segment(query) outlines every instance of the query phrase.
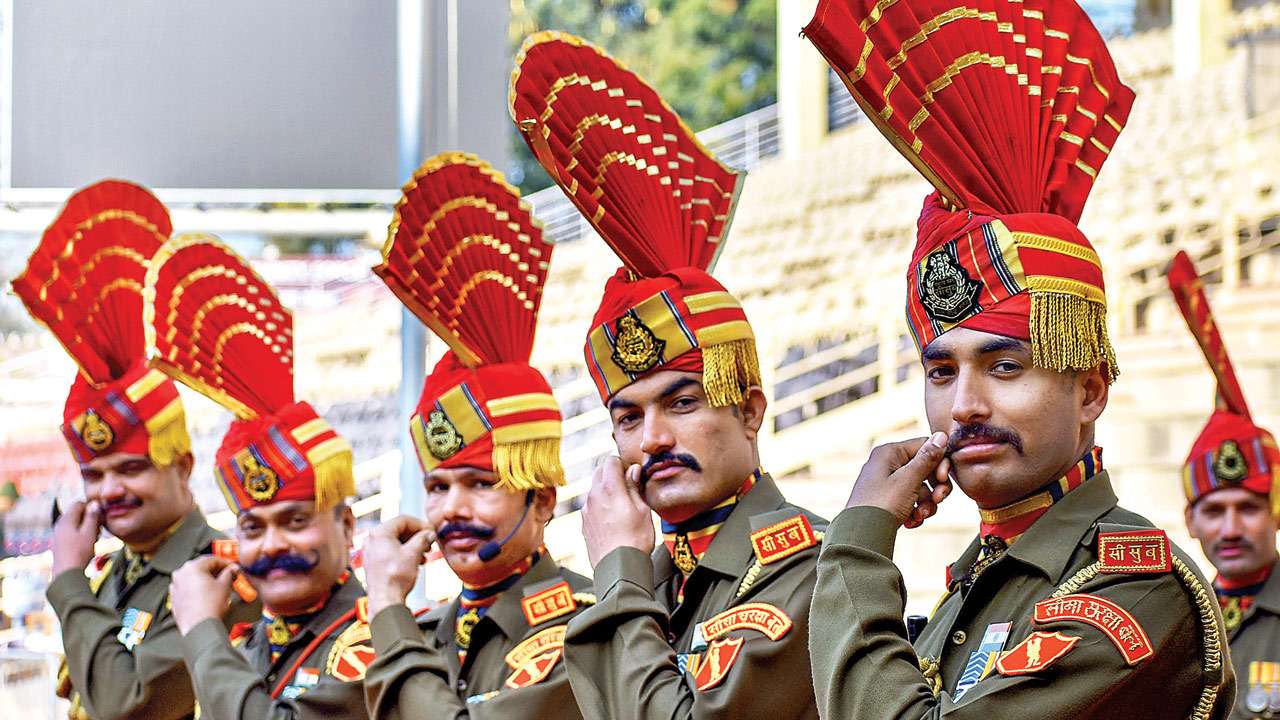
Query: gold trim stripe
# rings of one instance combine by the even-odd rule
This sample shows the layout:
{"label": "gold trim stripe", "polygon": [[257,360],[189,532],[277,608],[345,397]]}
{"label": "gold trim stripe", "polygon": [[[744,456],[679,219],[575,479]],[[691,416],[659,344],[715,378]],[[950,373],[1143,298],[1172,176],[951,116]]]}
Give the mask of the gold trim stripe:
{"label": "gold trim stripe", "polygon": [[713,291],[705,293],[697,294],[684,297],[684,301],[691,314],[696,314],[723,309],[742,309],[739,301],[726,291]]}
{"label": "gold trim stripe", "polygon": [[754,340],[754,334],[749,323],[744,320],[735,320],[699,329],[695,333],[699,347],[703,347],[717,345],[736,340],[750,339]]}
{"label": "gold trim stripe", "polygon": [[1070,295],[1082,298],[1088,301],[1105,305],[1105,295],[1102,289],[1089,283],[1072,279],[1043,275],[1032,275],[1027,278],[1029,289],[1033,292],[1047,292]]}
{"label": "gold trim stripe", "polygon": [[1013,232],[1012,236],[1016,244],[1021,247],[1057,253],[1086,261],[1097,267],[1101,268],[1100,259],[1095,250],[1089,247],[1058,238],[1044,235],[1024,232]]}
{"label": "gold trim stripe", "polygon": [[516,424],[502,427],[497,427],[492,431],[493,443],[498,444],[509,444],[532,440],[560,438],[562,433],[561,424],[559,420],[544,420]]}
{"label": "gold trim stripe", "polygon": [[335,436],[306,451],[306,459],[313,468],[331,458],[344,453],[351,454],[352,448],[349,442],[341,436]]}
{"label": "gold trim stripe", "polygon": [[486,402],[486,408],[491,418],[496,418],[519,413],[540,410],[560,411],[554,395],[546,393],[526,393],[522,394],[493,399]]}
{"label": "gold trim stripe", "polygon": [[296,442],[303,444],[328,431],[332,431],[331,425],[322,418],[317,417],[291,430],[291,434]]}
{"label": "gold trim stripe", "polygon": [[126,389],[125,394],[132,403],[136,403],[166,381],[167,377],[159,371],[151,369]]}

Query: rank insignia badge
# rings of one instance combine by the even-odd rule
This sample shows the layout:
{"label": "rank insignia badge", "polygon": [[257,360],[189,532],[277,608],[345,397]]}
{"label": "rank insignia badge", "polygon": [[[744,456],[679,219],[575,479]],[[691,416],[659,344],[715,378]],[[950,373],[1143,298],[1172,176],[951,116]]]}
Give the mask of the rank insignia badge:
{"label": "rank insignia badge", "polygon": [[138,643],[142,642],[153,619],[152,613],[135,608],[129,607],[123,617],[121,629],[117,636],[118,641],[127,649],[131,651]]}
{"label": "rank insignia badge", "polygon": [[1038,631],[1033,633],[1012,649],[1001,654],[996,662],[996,669],[1001,675],[1012,676],[1031,674],[1045,669],[1067,654],[1081,638],[1057,632],[1050,633]]}
{"label": "rank insignia badge", "polygon": [[780,560],[817,545],[819,541],[808,520],[804,515],[797,515],[785,520],[755,531],[749,536],[757,558],[761,565],[767,565]]}
{"label": "rank insignia badge", "polygon": [[1143,530],[1122,532],[1099,532],[1098,537],[1098,554],[1100,566],[1099,570],[1103,573],[1167,573],[1172,569],[1172,559],[1169,540],[1163,530]]}
{"label": "rank insignia badge", "polygon": [[632,374],[642,373],[651,369],[660,362],[666,342],[655,335],[634,312],[629,312],[617,320],[611,360],[621,369]]}
{"label": "rank insignia badge", "polygon": [[964,670],[958,682],[953,697],[957,702],[970,689],[989,674],[1001,652],[1008,637],[1011,626],[1010,622],[988,624],[979,648],[971,653]]}
{"label": "rank insignia badge", "polygon": [[532,627],[553,619],[573,612],[577,606],[568,582],[562,581],[550,587],[525,597],[522,601],[522,608],[528,624]]}

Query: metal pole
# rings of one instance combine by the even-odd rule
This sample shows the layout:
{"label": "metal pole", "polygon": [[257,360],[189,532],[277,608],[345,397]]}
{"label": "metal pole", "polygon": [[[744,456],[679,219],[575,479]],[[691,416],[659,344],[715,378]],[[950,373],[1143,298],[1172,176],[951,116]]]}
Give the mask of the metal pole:
{"label": "metal pole", "polygon": [[[397,0],[397,60],[398,168],[401,181],[406,183],[422,160],[422,91],[424,80],[424,0]],[[408,430],[425,374],[426,331],[424,327],[407,308],[402,308],[401,341],[401,379],[398,400],[401,456],[399,509],[402,514],[422,516],[424,512],[424,493],[421,470],[418,465],[412,439]],[[425,606],[426,600],[423,585],[419,583],[408,598],[409,607],[416,609]]]}

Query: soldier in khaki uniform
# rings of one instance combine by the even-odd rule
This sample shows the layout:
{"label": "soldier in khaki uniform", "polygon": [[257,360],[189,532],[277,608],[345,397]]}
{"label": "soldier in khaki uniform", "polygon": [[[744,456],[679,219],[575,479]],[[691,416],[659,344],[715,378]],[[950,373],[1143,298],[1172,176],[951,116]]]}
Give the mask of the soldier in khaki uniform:
{"label": "soldier in khaki uniform", "polygon": [[[14,289],[33,315],[53,332],[76,361],[80,371],[67,398],[62,429],[83,476],[87,502],[75,502],[54,525],[52,577],[47,596],[61,622],[66,659],[59,675],[59,694],[70,699],[71,718],[184,718],[193,714],[194,696],[168,600],[171,574],[187,560],[208,551],[216,535],[194,503],[188,483],[193,463],[182,403],[173,382],[146,366],[141,288],[150,258],[171,231],[166,208],[147,191],[128,182],[103,181],[76,193],[44,235],[25,272],[14,281]],[[84,574],[102,528],[123,541],[121,550],[97,558],[91,581]],[[251,618],[257,610],[239,603],[228,613],[228,620]],[[116,263],[93,263],[90,258],[114,258]]]}
{"label": "soldier in khaki uniform", "polygon": [[[184,656],[193,678],[201,717],[213,720],[365,718],[361,679],[373,653],[367,624],[359,606],[365,592],[348,567],[355,520],[344,499],[355,494],[351,447],[308,403],[294,401],[292,319],[271,288],[230,249],[210,236],[178,236],[161,248],[147,278],[150,353],[160,368],[236,413],[215,457],[214,478],[236,518],[236,548],[216,547],[215,552],[189,561],[173,575],[171,596]],[[262,596],[262,619],[235,626],[228,637],[221,619],[233,590]]]}
{"label": "soldier in khaki uniform", "polygon": [[[926,414],[933,436],[876,447],[852,489],[847,508],[833,521],[824,539],[812,612],[811,655],[819,709],[829,718],[1226,718],[1235,697],[1219,607],[1192,562],[1145,519],[1119,507],[1094,434],[1118,368],[1107,334],[1102,269],[1097,254],[1076,225],[1092,183],[1127,117],[1134,94],[1120,83],[1102,40],[1075,2],[1029,3],[999,0],[971,13],[934,0],[823,0],[805,33],[840,74],[866,113],[935,186],[920,217],[907,280],[907,324],[923,356]],[[947,591],[912,647],[902,621],[905,603],[902,576],[892,560],[896,534],[932,516],[954,482],[979,505],[979,535],[949,568]]]}
{"label": "soldier in khaki uniform", "polygon": [[1280,717],[1280,581],[1274,571],[1278,558],[1275,538],[1280,522],[1280,494],[1276,485],[1280,475],[1280,452],[1271,433],[1255,424],[1213,317],[1202,282],[1187,254],[1179,251],[1168,272],[1170,289],[1217,380],[1217,407],[1191,449],[1183,470],[1183,488],[1187,501],[1185,522],[1218,573],[1214,586],[1230,640],[1230,652],[1239,687],[1232,719]]}
{"label": "soldier in khaki uniform", "polygon": [[[594,601],[588,579],[559,567],[543,545],[544,530],[556,506],[556,487],[565,483],[560,460],[561,415],[546,379],[529,364],[540,300],[552,249],[516,190],[485,162],[463,153],[447,153],[428,160],[407,186],[394,216],[378,275],[449,347],[427,379],[410,428],[426,487],[425,521],[402,515],[370,533],[363,547],[376,658],[364,681],[371,718],[579,718],[562,657],[565,623]],[[446,561],[464,583],[462,594],[415,621],[405,603],[432,540],[437,538]],[[518,278],[511,291],[494,278]],[[490,238],[491,245],[475,243],[477,237]]]}
{"label": "soldier in khaki uniform", "polygon": [[[517,62],[511,93],[512,113],[539,160],[626,265],[608,280],[586,343],[587,368],[610,414],[619,456],[608,458],[597,470],[581,517],[599,602],[570,621],[564,647],[570,680],[582,714],[590,718],[815,718],[816,710],[808,673],[809,611],[818,542],[826,521],[787,502],[761,465],[756,441],[766,410],[754,338],[741,304],[708,273],[722,242],[741,177],[718,162],[648,86],[592,45],[572,36],[550,33],[528,39]],[[656,543],[652,512],[662,519],[663,542]]]}

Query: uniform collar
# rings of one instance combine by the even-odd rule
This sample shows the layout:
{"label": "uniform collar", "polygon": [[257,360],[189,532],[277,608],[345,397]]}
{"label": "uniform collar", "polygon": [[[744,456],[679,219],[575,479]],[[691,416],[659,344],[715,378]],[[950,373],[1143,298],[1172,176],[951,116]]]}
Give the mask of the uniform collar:
{"label": "uniform collar", "polygon": [[[341,584],[330,595],[321,609],[294,634],[290,642],[290,646],[297,644],[300,640],[312,638],[322,632],[355,606],[357,600],[366,594],[363,586],[348,567],[349,576],[345,583]],[[259,622],[254,636],[268,649],[270,645],[265,623]]]}
{"label": "uniform collar", "polygon": [[158,548],[150,561],[150,567],[167,575],[171,574],[211,543],[214,537],[213,533],[200,509],[194,505],[173,533]]}
{"label": "uniform collar", "polygon": [[1025,531],[1017,542],[1010,546],[1007,552],[1008,556],[1038,568],[1053,582],[1060,581],[1076,549],[1075,543],[1063,542],[1063,538],[1080,538],[1079,545],[1086,546],[1093,544],[1096,534],[1096,521],[1116,507],[1118,502],[1107,472],[1103,470],[1087,482],[1067,494]]}
{"label": "uniform collar", "polygon": [[[522,638],[529,628],[523,609],[524,589],[554,579],[561,579],[560,568],[548,551],[544,552],[535,564],[511,587],[501,593],[495,603],[486,610],[484,617],[493,621],[507,638]],[[443,645],[453,646],[455,625],[449,619],[457,617],[460,601],[456,596],[438,615],[440,619],[436,627],[436,638]],[[438,612],[433,610],[431,616],[436,616]],[[473,649],[478,648],[473,641]]]}
{"label": "uniform collar", "polygon": [[[734,510],[717,533],[697,566],[733,578],[739,576],[754,554],[750,540],[752,516],[779,510],[785,505],[785,499],[769,473],[761,473],[753,488],[739,500]],[[655,582],[660,585],[677,572],[670,554],[664,544],[660,543],[652,555]]]}

